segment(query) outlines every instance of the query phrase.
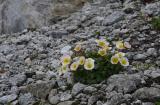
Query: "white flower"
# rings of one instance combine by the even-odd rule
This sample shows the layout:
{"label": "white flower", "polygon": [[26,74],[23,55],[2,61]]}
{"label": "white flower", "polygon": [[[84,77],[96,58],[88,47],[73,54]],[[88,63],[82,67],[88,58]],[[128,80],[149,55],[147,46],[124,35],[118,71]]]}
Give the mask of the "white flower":
{"label": "white flower", "polygon": [[95,40],[98,46],[104,48],[109,46],[109,44],[110,43],[106,42],[106,40],[102,39],[97,40],[99,39],[97,39]]}
{"label": "white flower", "polygon": [[124,49],[125,48],[123,42],[121,41],[117,41],[116,44],[116,48],[120,49]]}
{"label": "white flower", "polygon": [[76,71],[78,69],[79,63],[77,62],[73,62],[70,67],[70,68],[72,71]]}
{"label": "white flower", "polygon": [[81,44],[77,44],[74,49],[74,50],[78,52],[79,51],[80,51],[82,47]]}
{"label": "white flower", "polygon": [[62,66],[63,65],[69,65],[71,61],[71,56],[67,55],[63,55],[61,59]]}
{"label": "white flower", "polygon": [[69,72],[69,69],[67,65],[62,65],[59,70],[59,75],[61,75],[67,72],[68,70]]}
{"label": "white flower", "polygon": [[106,49],[99,49],[98,54],[102,56],[105,56],[107,53]]}
{"label": "white flower", "polygon": [[78,60],[79,64],[79,65],[83,65],[85,62],[85,58],[86,57],[83,56],[79,57],[79,62]]}
{"label": "white flower", "polygon": [[122,57],[120,60],[120,64],[123,66],[129,66],[129,63],[127,58],[126,57]]}
{"label": "white flower", "polygon": [[119,57],[116,55],[115,55],[111,57],[111,63],[114,64],[118,64],[119,60]]}
{"label": "white flower", "polygon": [[125,56],[125,53],[121,52],[119,52],[115,55],[118,56],[120,58],[121,58]]}
{"label": "white flower", "polygon": [[86,70],[90,70],[94,69],[95,65],[94,63],[95,61],[91,58],[87,58],[89,59],[86,59],[84,66],[84,67]]}

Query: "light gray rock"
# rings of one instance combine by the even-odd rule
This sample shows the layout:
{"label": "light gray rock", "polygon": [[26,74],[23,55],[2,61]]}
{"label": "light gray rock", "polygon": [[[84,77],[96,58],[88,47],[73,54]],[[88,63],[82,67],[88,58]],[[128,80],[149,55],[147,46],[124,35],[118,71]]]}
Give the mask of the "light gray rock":
{"label": "light gray rock", "polygon": [[72,98],[72,95],[70,93],[66,92],[62,93],[61,93],[60,97],[60,101],[66,101]]}
{"label": "light gray rock", "polygon": [[1,19],[0,26],[0,33],[11,33],[18,32],[22,31],[27,28],[29,29],[40,28],[40,27],[53,24],[53,23],[58,21],[59,18],[63,18],[81,8],[85,2],[89,1],[87,0],[68,0],[64,1],[50,0],[44,0],[46,1],[40,0],[6,0],[1,3],[0,4],[0,21]]}
{"label": "light gray rock", "polygon": [[12,95],[8,95],[0,97],[0,104],[7,104],[15,100],[16,100],[17,96],[16,94],[10,94]]}
{"label": "light gray rock", "polygon": [[22,85],[26,80],[26,75],[22,74],[18,74],[14,76],[9,79],[9,82],[14,86],[18,85]]}
{"label": "light gray rock", "polygon": [[46,78],[51,79],[51,78],[55,78],[56,77],[56,73],[53,71],[47,71],[46,76]]}
{"label": "light gray rock", "polygon": [[104,104],[100,101],[98,101],[97,100],[96,105],[102,105]]}
{"label": "light gray rock", "polygon": [[83,89],[84,93],[92,93],[96,91],[97,91],[97,89],[93,87],[89,86],[85,88],[84,87],[84,91]]}
{"label": "light gray rock", "polygon": [[60,102],[60,96],[58,95],[54,95],[56,96],[53,96],[49,98],[49,102],[54,105]]}
{"label": "light gray rock", "polygon": [[133,105],[142,105],[142,101],[140,100],[135,100],[133,103]]}
{"label": "light gray rock", "polygon": [[160,69],[156,69],[158,70],[146,70],[144,71],[144,75],[151,78],[152,79],[156,80],[160,78]]}
{"label": "light gray rock", "polygon": [[125,13],[133,13],[133,11],[137,9],[135,5],[135,1],[127,0],[125,0],[124,4],[123,2],[124,8],[123,9]]}
{"label": "light gray rock", "polygon": [[19,105],[29,105],[34,103],[35,101],[34,97],[29,93],[24,93],[26,94],[21,94],[18,99]]}
{"label": "light gray rock", "polygon": [[114,75],[107,79],[109,80],[107,80],[108,86],[106,90],[109,91],[111,91],[115,89],[116,91],[124,93],[130,93],[137,89],[137,88],[141,83],[141,79],[142,79],[141,75],[137,74],[126,75],[122,74],[116,74],[118,75]]}
{"label": "light gray rock", "polygon": [[51,62],[52,64],[51,63],[52,67],[56,68],[60,66],[60,61],[55,59],[56,60],[54,60]]}
{"label": "light gray rock", "polygon": [[102,23],[105,25],[111,25],[124,19],[125,14],[121,11],[116,11],[114,12],[105,18],[104,22]]}
{"label": "light gray rock", "polygon": [[56,89],[52,89],[49,94],[48,99],[51,104],[57,104],[60,100],[60,95],[58,94],[58,90]]}
{"label": "light gray rock", "polygon": [[44,78],[45,78],[46,74],[44,72],[40,71],[36,71],[36,79],[41,80]]}
{"label": "light gray rock", "polygon": [[142,105],[156,105],[154,103],[150,102],[146,102],[142,103]]}
{"label": "light gray rock", "polygon": [[108,100],[104,105],[120,105],[120,104],[125,102],[125,100],[122,93],[118,93],[115,92],[111,93],[107,93],[110,94],[110,98]]}
{"label": "light gray rock", "polygon": [[95,96],[91,96],[88,100],[88,105],[93,105],[97,102],[98,98],[98,96],[94,95]]}
{"label": "light gray rock", "polygon": [[13,86],[12,88],[11,86],[11,93],[14,94],[18,94],[19,92],[19,88],[17,86]]}
{"label": "light gray rock", "polygon": [[83,90],[86,86],[85,85],[80,83],[77,83],[73,86],[72,91],[72,95],[76,95],[82,91],[83,91]]}
{"label": "light gray rock", "polygon": [[65,102],[61,102],[56,105],[74,105],[75,102],[73,101],[63,101]]}
{"label": "light gray rock", "polygon": [[152,15],[157,16],[155,15],[160,15],[160,7],[159,9],[160,5],[160,2],[159,1],[157,2],[147,4],[145,8],[141,10],[144,14],[148,15]]}
{"label": "light gray rock", "polygon": [[133,59],[136,60],[142,60],[146,59],[147,56],[143,54],[138,54],[134,56]]}
{"label": "light gray rock", "polygon": [[152,87],[148,88],[150,87],[143,87],[145,88],[141,88],[135,91],[135,93],[133,93],[133,95],[134,99],[145,100],[150,101],[154,101],[160,98],[160,89]]}
{"label": "light gray rock", "polygon": [[147,53],[147,56],[157,56],[157,50],[154,48],[149,48],[146,53]]}
{"label": "light gray rock", "polygon": [[49,93],[52,88],[54,87],[55,83],[55,81],[38,81],[37,83],[33,83],[28,85],[26,88],[26,90],[35,96],[39,98],[46,99],[46,97]]}

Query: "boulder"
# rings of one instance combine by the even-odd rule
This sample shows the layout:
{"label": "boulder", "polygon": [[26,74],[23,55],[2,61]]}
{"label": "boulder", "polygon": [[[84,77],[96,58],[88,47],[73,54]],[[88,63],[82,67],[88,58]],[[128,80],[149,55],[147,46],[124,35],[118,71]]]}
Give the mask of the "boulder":
{"label": "boulder", "polygon": [[120,74],[116,74],[118,75],[114,75],[110,77],[107,81],[108,85],[109,84],[106,90],[109,91],[115,90],[119,92],[126,93],[130,93],[137,89],[138,87],[138,85],[139,87],[141,83],[141,79],[142,79],[140,74],[134,74],[128,75]]}
{"label": "boulder", "polygon": [[137,99],[147,101],[154,101],[160,99],[160,89],[152,87],[148,88],[150,87],[143,87],[145,88],[141,88],[135,91],[135,93],[133,93],[134,100],[135,99]]}
{"label": "boulder", "polygon": [[83,5],[87,0],[66,0],[64,1],[52,0],[13,0],[4,0],[0,2],[0,33],[14,33],[23,31],[25,29],[35,29],[40,27],[49,25],[57,21],[59,17],[63,17],[68,15],[74,12],[83,6]]}

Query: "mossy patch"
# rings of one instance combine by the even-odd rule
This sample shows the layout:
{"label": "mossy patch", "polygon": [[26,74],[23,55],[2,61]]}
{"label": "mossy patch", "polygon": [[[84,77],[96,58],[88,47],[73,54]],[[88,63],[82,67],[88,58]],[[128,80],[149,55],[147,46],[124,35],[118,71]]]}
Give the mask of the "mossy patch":
{"label": "mossy patch", "polygon": [[153,28],[160,31],[160,17],[156,17],[152,18],[152,19],[151,23]]}

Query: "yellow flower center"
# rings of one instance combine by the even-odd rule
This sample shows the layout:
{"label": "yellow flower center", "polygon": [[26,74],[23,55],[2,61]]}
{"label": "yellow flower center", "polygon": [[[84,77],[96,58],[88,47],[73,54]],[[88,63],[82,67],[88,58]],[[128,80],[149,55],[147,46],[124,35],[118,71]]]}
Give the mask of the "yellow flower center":
{"label": "yellow flower center", "polygon": [[85,57],[81,56],[79,59],[79,64],[82,65],[85,63]]}
{"label": "yellow flower center", "polygon": [[98,55],[99,54],[102,56],[106,55],[106,49],[101,49],[98,51]]}
{"label": "yellow flower center", "polygon": [[120,62],[122,66],[128,66],[129,64],[128,59],[124,57],[120,59]]}
{"label": "yellow flower center", "polygon": [[99,45],[100,47],[104,47],[105,46],[105,42],[101,41],[100,40]]}
{"label": "yellow flower center", "polygon": [[112,56],[111,61],[112,64],[117,64],[119,61],[118,56]]}
{"label": "yellow flower center", "polygon": [[90,68],[92,68],[92,64],[91,63],[87,63],[87,67]]}
{"label": "yellow flower center", "polygon": [[79,44],[80,45],[75,45],[77,46],[73,49],[76,51],[80,51],[81,49],[81,45]]}

